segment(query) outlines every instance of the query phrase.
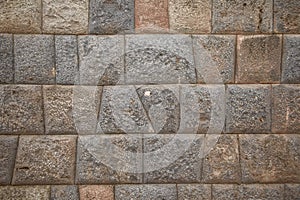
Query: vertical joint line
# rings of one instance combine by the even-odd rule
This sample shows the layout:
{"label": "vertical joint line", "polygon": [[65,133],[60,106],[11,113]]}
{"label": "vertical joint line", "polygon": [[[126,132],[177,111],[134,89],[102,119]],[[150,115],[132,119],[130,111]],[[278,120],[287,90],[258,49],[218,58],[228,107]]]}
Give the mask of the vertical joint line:
{"label": "vertical joint line", "polygon": [[13,166],[12,171],[13,169],[12,174],[10,181],[10,183],[8,184],[13,185],[13,181],[15,178],[15,171],[16,163],[18,155],[18,151],[20,143],[20,135],[17,136],[17,140],[16,153],[14,159]]}
{"label": "vertical joint line", "polygon": [[15,61],[15,39],[14,34],[11,35],[12,43],[12,66],[13,64],[12,68],[13,72],[12,76],[13,74],[12,81],[15,85],[16,83],[15,76],[16,72]]}

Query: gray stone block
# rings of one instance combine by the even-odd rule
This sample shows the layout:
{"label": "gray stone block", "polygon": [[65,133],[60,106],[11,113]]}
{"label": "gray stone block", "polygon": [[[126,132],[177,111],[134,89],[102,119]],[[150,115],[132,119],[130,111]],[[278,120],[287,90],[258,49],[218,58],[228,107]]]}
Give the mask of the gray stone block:
{"label": "gray stone block", "polygon": [[24,184],[73,184],[74,182],[75,159],[76,143],[76,136],[20,136],[19,144],[15,167],[13,180],[13,184],[17,185]]}
{"label": "gray stone block", "polygon": [[0,109],[0,134],[44,134],[44,125],[42,105],[42,92],[40,86],[20,85],[0,85],[0,100],[1,104]]}
{"label": "gray stone block", "polygon": [[178,191],[178,200],[211,200],[211,185],[201,184],[179,184],[177,185]]}
{"label": "gray stone block", "polygon": [[134,29],[134,0],[128,0],[124,1],[112,0],[108,1],[104,0],[91,0],[90,3],[89,26],[89,32],[93,34],[114,34],[131,31],[132,32]]}
{"label": "gray stone block", "polygon": [[75,185],[53,185],[55,186],[51,186],[51,193],[50,200],[79,200],[78,187]]}
{"label": "gray stone block", "polygon": [[0,199],[11,200],[33,200],[37,199],[42,200],[49,200],[50,191],[50,187],[48,186],[2,186],[4,187],[0,187]]}
{"label": "gray stone block", "polygon": [[80,200],[89,200],[93,199],[98,200],[96,199],[103,200],[114,200],[114,186],[110,185],[82,185],[84,186],[79,186],[80,196]]}
{"label": "gray stone block", "polygon": [[295,200],[299,199],[300,195],[300,184],[285,184],[284,189],[285,187],[284,195],[284,199],[287,200]]}
{"label": "gray stone block", "polygon": [[13,56],[13,39],[12,35],[8,34],[0,34],[0,78],[0,83],[13,83],[14,75]]}
{"label": "gray stone block", "polygon": [[263,185],[265,184],[250,184],[248,185],[241,185],[239,189],[240,193],[240,199],[250,200],[254,199],[273,200],[282,200],[284,199],[283,195],[284,193],[284,189],[283,185],[275,184]]}
{"label": "gray stone block", "polygon": [[226,133],[269,133],[271,128],[271,107],[270,103],[271,89],[270,85],[229,85],[226,92]]}
{"label": "gray stone block", "polygon": [[272,28],[273,17],[272,13],[273,9],[273,0],[255,0],[257,1],[249,0],[238,0],[234,1],[228,0],[214,0],[213,3],[213,9],[212,24],[214,33],[239,33],[243,32],[252,33],[272,33]]}
{"label": "gray stone block", "polygon": [[212,185],[212,200],[218,200],[237,199],[241,199],[240,196],[239,189],[239,185],[227,184],[216,184]]}
{"label": "gray stone block", "polygon": [[15,83],[38,84],[55,84],[55,72],[54,36],[50,35],[15,35],[14,38],[15,68]]}

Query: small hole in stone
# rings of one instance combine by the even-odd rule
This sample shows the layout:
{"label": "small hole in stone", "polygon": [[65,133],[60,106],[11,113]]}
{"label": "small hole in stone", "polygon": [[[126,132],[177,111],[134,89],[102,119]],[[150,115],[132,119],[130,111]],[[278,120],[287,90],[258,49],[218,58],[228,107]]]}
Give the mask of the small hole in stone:
{"label": "small hole in stone", "polygon": [[244,3],[243,6],[247,6],[247,3]]}

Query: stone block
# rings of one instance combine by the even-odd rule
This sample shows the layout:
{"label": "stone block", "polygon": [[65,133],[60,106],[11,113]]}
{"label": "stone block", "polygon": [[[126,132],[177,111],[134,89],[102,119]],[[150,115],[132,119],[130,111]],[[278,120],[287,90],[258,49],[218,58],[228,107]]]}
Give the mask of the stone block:
{"label": "stone block", "polygon": [[236,83],[279,83],[280,79],[281,53],[281,42],[282,38],[278,35],[258,35],[254,36],[238,36],[237,49],[237,62]]}
{"label": "stone block", "polygon": [[36,199],[41,200],[49,200],[50,191],[50,187],[48,186],[3,186],[1,187],[0,188],[0,199],[11,200],[36,200]]}
{"label": "stone block", "polygon": [[53,185],[55,186],[51,186],[51,195],[50,200],[79,200],[78,187],[75,185]]}
{"label": "stone block", "polygon": [[0,34],[0,78],[0,83],[13,83],[14,75],[13,56],[13,36],[9,34]]}
{"label": "stone block", "polygon": [[239,189],[240,193],[240,199],[250,200],[254,199],[273,200],[282,200],[284,199],[283,195],[284,193],[284,189],[283,185],[275,184],[263,185],[265,184],[250,184],[248,185],[241,185]]}
{"label": "stone block", "polygon": [[80,200],[89,200],[93,199],[98,200],[114,200],[114,187],[111,185],[91,185],[87,186],[83,185],[84,186],[79,186],[80,196]]}
{"label": "stone block", "polygon": [[213,185],[212,186],[212,200],[217,200],[234,199],[241,199],[240,196],[239,190],[239,186],[238,185],[228,184],[215,184]]}
{"label": "stone block", "polygon": [[295,200],[299,199],[300,195],[300,184],[285,184],[284,195],[284,199],[287,200]]}
{"label": "stone block", "polygon": [[211,200],[211,185],[201,184],[179,184],[177,185],[178,191],[178,200],[188,200],[186,199],[193,200]]}

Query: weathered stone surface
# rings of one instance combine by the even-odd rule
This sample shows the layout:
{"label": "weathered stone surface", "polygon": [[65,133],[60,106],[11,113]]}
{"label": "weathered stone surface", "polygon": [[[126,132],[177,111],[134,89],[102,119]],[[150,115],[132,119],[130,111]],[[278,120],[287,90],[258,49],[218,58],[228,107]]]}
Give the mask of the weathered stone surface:
{"label": "weathered stone surface", "polygon": [[209,33],[211,30],[211,2],[210,0],[198,0],[194,1],[186,0],[169,0],[169,11],[170,29],[177,32],[184,33]]}
{"label": "weathered stone surface", "polygon": [[284,36],[283,47],[282,70],[282,74],[281,81],[284,83],[300,83],[300,35],[286,35]]}
{"label": "weathered stone surface", "polygon": [[215,184],[213,185],[212,186],[212,200],[218,200],[237,199],[241,199],[240,196],[239,190],[239,186],[238,185],[228,184]]}
{"label": "weathered stone surface", "polygon": [[75,82],[76,75],[78,75],[78,65],[77,44],[77,38],[78,37],[69,35],[70,36],[56,35],[55,38],[56,63],[56,83],[59,84],[74,84]]}
{"label": "weathered stone surface", "polygon": [[16,160],[13,180],[13,184],[72,184],[74,180],[76,141],[76,136],[21,136],[20,138],[17,156]]}
{"label": "weathered stone surface", "polygon": [[235,54],[235,36],[231,35],[222,36],[214,35],[212,36],[198,35],[193,36],[193,40],[195,59],[195,63],[197,71],[197,78],[199,83],[234,83],[234,76]]}
{"label": "weathered stone surface", "polygon": [[122,81],[124,74],[124,36],[79,36],[78,40],[79,50],[79,55],[80,63],[79,61],[80,79],[80,84],[89,85],[113,85],[122,83]]}
{"label": "weathered stone surface", "polygon": [[[8,34],[0,34],[0,78],[0,83],[13,83],[14,74],[13,57],[13,39],[12,35]],[[0,4],[1,6],[1,2]]]}
{"label": "weathered stone surface", "polygon": [[176,185],[167,184],[161,185],[155,184],[153,185],[117,185],[115,188],[115,199],[118,200],[127,200],[136,199],[151,200],[155,199],[160,200],[176,200],[177,198]]}
{"label": "weathered stone surface", "polygon": [[194,63],[193,59],[192,40],[190,36],[186,35],[153,35],[130,35],[126,36],[126,54],[125,61],[126,84],[148,84],[177,83],[195,83],[196,79]]}
{"label": "weathered stone surface", "polygon": [[273,200],[282,200],[284,199],[283,195],[284,193],[284,189],[283,185],[273,184],[268,185],[260,184],[251,184],[249,185],[241,185],[239,189],[240,193],[240,199],[250,200],[254,199]]}
{"label": "weathered stone surface", "polygon": [[226,92],[226,133],[269,133],[271,128],[271,114],[270,112],[271,108],[270,101],[271,91],[270,85],[229,85]]}
{"label": "weathered stone surface", "polygon": [[56,186],[51,186],[51,195],[50,200],[79,200],[78,187],[75,185],[54,185]]}
{"label": "weathered stone surface", "polygon": [[273,85],[273,89],[272,91],[273,95],[272,101],[273,99],[272,120],[272,133],[293,133],[298,134],[300,130],[300,87],[299,83],[294,85]]}
{"label": "weathered stone surface", "polygon": [[211,200],[211,185],[195,184],[179,184],[178,186],[177,184],[178,192],[178,200]]}
{"label": "weathered stone surface", "polygon": [[49,186],[4,186],[0,187],[0,199],[11,200],[37,200],[35,199],[42,200],[49,200],[50,188]]}
{"label": "weathered stone surface", "polygon": [[111,185],[90,185],[88,186],[81,186],[79,187],[80,195],[80,200],[89,200],[93,199],[98,200],[96,199],[103,200],[114,200],[114,187]]}
{"label": "weathered stone surface", "polygon": [[42,95],[40,86],[20,85],[0,85],[0,100],[1,104],[0,109],[0,134],[41,134],[44,132],[42,104]]}
{"label": "weathered stone surface", "polygon": [[203,169],[202,176],[204,182],[213,183],[227,183],[234,182],[238,183],[240,180],[240,170],[238,146],[237,137],[236,135],[222,135],[219,139],[218,143],[212,149],[207,156],[203,159]]}
{"label": "weathered stone surface", "polygon": [[55,79],[54,42],[54,36],[50,35],[15,35],[14,37],[15,69],[15,82],[18,83],[48,84],[55,84]]}
{"label": "weathered stone surface", "polygon": [[132,32],[134,29],[134,0],[128,0],[124,1],[112,0],[108,1],[104,0],[91,0],[90,3],[89,26],[89,32],[95,34],[115,34],[123,32],[128,32],[128,31]]}
{"label": "weathered stone surface", "polygon": [[88,27],[88,10],[89,0],[66,0],[62,1],[52,0],[43,0],[43,33],[47,33],[78,34],[82,34],[87,33]]}
{"label": "weathered stone surface", "polygon": [[14,162],[16,157],[17,147],[18,138],[15,136],[0,136],[0,150],[1,148],[0,157],[0,185],[3,184],[10,184],[13,172]]}
{"label": "weathered stone surface", "polygon": [[281,49],[281,36],[277,35],[257,35],[255,36],[238,36],[237,49],[237,72],[236,83],[277,83],[280,81]]}
{"label": "weathered stone surface", "polygon": [[288,33],[300,33],[300,15],[299,17],[300,2],[297,0],[274,0],[274,26],[275,32]]}
{"label": "weathered stone surface", "polygon": [[140,183],[142,180],[142,175],[140,174],[142,171],[142,154],[137,154],[142,151],[142,139],[132,137],[128,135],[90,135],[88,136],[82,136],[78,137],[77,158],[76,183],[81,184],[89,184],[112,183]]}
{"label": "weathered stone surface", "polygon": [[213,9],[212,24],[214,33],[239,33],[243,32],[256,33],[261,33],[259,32],[267,33],[272,32],[272,24],[273,18],[272,14],[273,8],[273,0],[238,0],[234,1],[228,0],[213,0]]}
{"label": "weathered stone surface", "polygon": [[37,33],[41,32],[41,0],[19,0],[15,1],[0,1],[0,14],[1,12],[0,21],[0,32],[26,33]]}
{"label": "weathered stone surface", "polygon": [[240,135],[241,166],[242,172],[242,180],[244,183],[261,182],[265,183],[270,182],[270,183],[279,182],[300,182],[300,174],[299,170],[300,164],[300,150],[299,152],[300,136],[298,135]]}
{"label": "weathered stone surface", "polygon": [[285,184],[284,195],[284,199],[287,200],[295,200],[299,199],[300,195],[300,184]]}

